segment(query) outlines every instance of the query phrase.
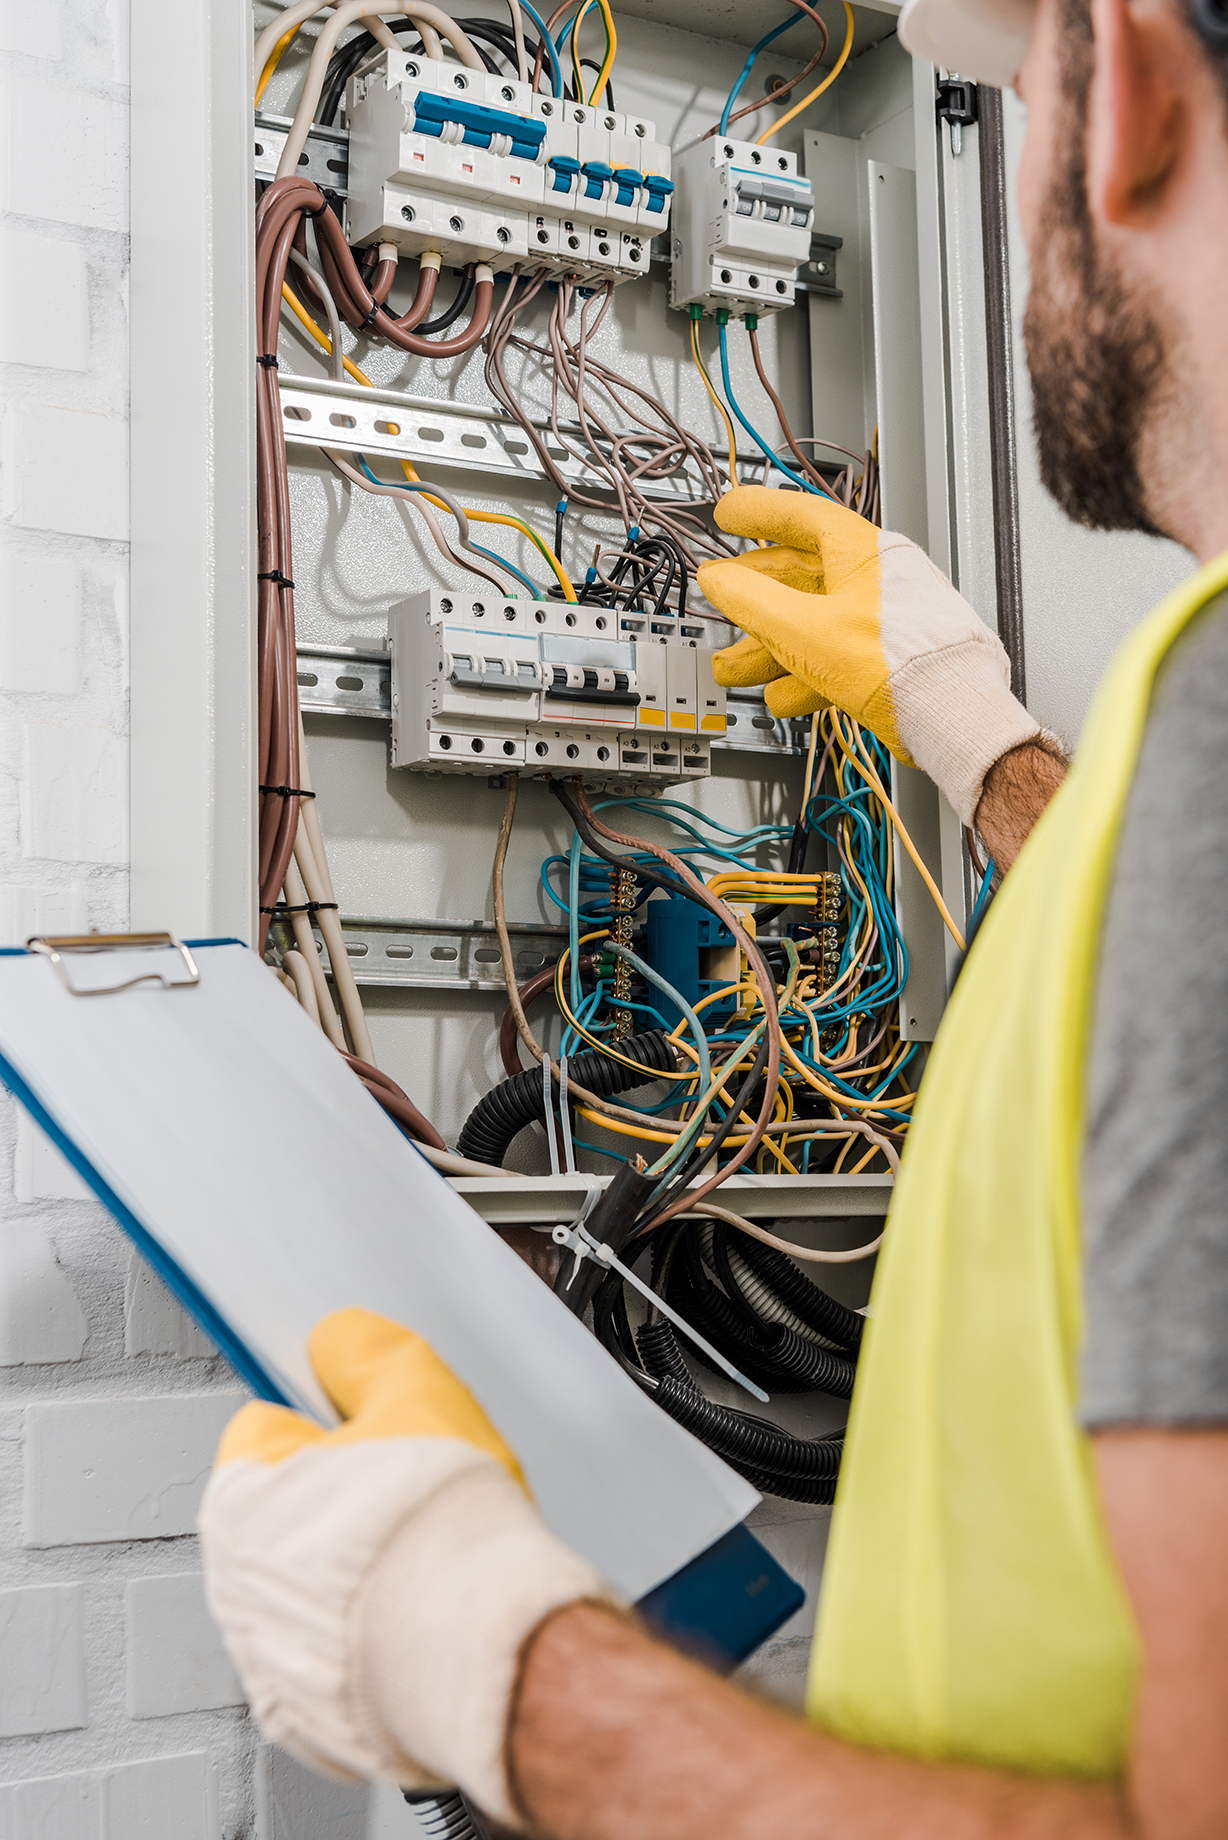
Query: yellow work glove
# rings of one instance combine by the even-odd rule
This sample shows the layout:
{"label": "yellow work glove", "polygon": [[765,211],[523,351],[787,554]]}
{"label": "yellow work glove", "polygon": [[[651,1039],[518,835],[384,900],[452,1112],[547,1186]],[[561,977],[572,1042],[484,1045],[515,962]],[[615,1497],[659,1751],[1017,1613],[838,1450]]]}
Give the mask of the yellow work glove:
{"label": "yellow work glove", "polygon": [[1040,734],[1040,727],[1009,691],[1010,664],[1002,644],[918,546],[903,536],[879,530],[855,513],[814,494],[744,485],[728,492],[716,507],[716,520],[730,534],[770,541],[772,547],[701,565],[697,581],[709,601],[748,636],[714,656],[714,675],[724,686],[766,685],[766,702],[777,716],[798,716],[834,704],[871,729],[899,761],[920,767],[936,782],[964,823],[971,823],[988,770],[1003,754]]}
{"label": "yellow work glove", "polygon": [[320,1383],[346,1422],[331,1432],[284,1408],[254,1402],[242,1408],[225,1430],[199,1516],[208,1598],[264,1734],[322,1773],[420,1788],[455,1783],[504,1824],[519,1826],[503,1767],[505,1727],[520,1645],[545,1614],[577,1598],[611,1598],[600,1577],[547,1530],[528,1496],[517,1462],[476,1401],[419,1336],[382,1317],[350,1308],[319,1323],[309,1349]]}

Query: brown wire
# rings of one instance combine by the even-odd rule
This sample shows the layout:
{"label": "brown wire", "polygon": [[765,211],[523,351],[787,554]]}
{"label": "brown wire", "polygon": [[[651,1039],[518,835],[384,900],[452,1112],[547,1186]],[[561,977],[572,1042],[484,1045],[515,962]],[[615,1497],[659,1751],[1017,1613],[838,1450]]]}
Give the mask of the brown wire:
{"label": "brown wire", "polygon": [[[500,1057],[506,1072],[510,1078],[525,1070],[519,1056],[516,1045],[518,1038],[514,1011],[509,1003],[501,1020],[498,1039]],[[527,1009],[528,1004],[544,991],[553,988],[555,973],[554,966],[549,966],[519,987],[518,994],[522,1007]],[[596,962],[592,955],[581,955],[578,962],[581,970],[591,969]]]}
{"label": "brown wire", "polygon": [[399,1086],[386,1073],[353,1054],[343,1053],[342,1057],[368,1090],[389,1113],[406,1127],[417,1140],[439,1150],[447,1150],[445,1141],[438,1131],[418,1109]]}
{"label": "brown wire", "polygon": [[807,64],[793,77],[759,99],[751,102],[729,116],[722,129],[719,122],[707,131],[703,139],[711,138],[719,132],[728,133],[734,123],[766,106],[769,102],[776,103],[781,101],[817,68],[826,54],[829,42],[829,33],[826,24],[816,10],[804,0],[788,0],[791,4],[810,17],[821,33],[821,44],[819,49]]}

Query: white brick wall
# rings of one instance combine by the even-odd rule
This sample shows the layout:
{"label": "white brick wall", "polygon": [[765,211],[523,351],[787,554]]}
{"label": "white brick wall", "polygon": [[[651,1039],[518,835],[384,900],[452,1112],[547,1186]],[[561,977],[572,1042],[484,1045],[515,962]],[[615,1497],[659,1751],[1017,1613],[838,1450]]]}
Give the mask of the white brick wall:
{"label": "white brick wall", "polygon": [[[192,1519],[219,1428],[237,1398],[234,1376],[143,1267],[68,1166],[0,1093],[0,1840],[256,1840],[271,1840],[273,1764],[261,1762],[235,1677],[204,1606]],[[127,924],[127,539],[128,535],[127,28],[125,0],[23,0],[0,11],[0,945],[18,943],[32,932],[119,928]],[[301,1824],[301,1793],[278,1830],[285,1840],[316,1840],[321,1829]]]}

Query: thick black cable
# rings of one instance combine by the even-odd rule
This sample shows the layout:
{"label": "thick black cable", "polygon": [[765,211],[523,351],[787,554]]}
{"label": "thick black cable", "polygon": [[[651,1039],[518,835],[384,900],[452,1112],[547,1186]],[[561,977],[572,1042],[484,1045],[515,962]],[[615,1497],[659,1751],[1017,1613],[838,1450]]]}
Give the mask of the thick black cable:
{"label": "thick black cable", "polygon": [[474,265],[470,264],[466,267],[456,295],[449,307],[436,318],[421,324],[415,329],[418,335],[430,335],[444,330],[453,324],[467,306],[475,287]]}

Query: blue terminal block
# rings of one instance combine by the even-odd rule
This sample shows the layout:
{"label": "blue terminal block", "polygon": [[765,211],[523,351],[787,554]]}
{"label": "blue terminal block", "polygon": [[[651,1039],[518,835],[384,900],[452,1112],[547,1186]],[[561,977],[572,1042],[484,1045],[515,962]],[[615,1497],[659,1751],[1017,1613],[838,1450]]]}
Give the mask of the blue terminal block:
{"label": "blue terminal block", "polygon": [[545,123],[457,98],[420,90],[414,97],[414,130],[441,139],[447,126],[459,126],[464,143],[488,148],[496,141],[505,139],[509,144],[506,150],[511,156],[537,162],[546,132]]}
{"label": "blue terminal block", "polygon": [[[715,968],[705,963],[704,955],[720,949],[733,950],[734,938],[726,926],[687,898],[673,897],[650,900],[645,907],[646,927],[643,949],[644,959],[692,1005],[733,979],[703,974]],[[659,991],[653,991],[651,1000],[671,1028],[682,1019],[681,1012]],[[704,1011],[705,1021],[714,1022],[733,1010],[733,997]]]}

